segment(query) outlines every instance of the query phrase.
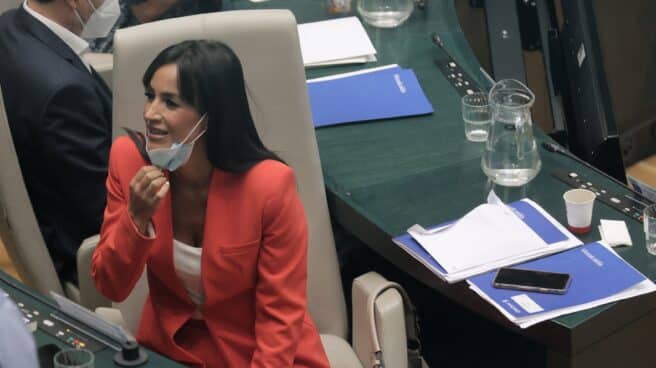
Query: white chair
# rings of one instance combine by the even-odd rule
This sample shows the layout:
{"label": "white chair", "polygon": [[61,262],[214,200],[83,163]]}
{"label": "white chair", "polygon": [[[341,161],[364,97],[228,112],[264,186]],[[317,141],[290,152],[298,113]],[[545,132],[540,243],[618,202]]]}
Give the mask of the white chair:
{"label": "white chair", "polygon": [[4,13],[6,11],[17,8],[19,6],[23,3],[23,0],[3,0],[1,1],[0,2],[0,14]]}
{"label": "white chair", "polygon": [[[251,110],[259,133],[267,147],[281,156],[296,171],[299,193],[307,214],[310,235],[308,261],[308,309],[320,333],[332,367],[352,368],[370,365],[371,351],[360,347],[357,357],[347,340],[347,313],[325,195],[325,190],[314,129],[312,125],[303,65],[299,45],[296,22],[291,12],[284,10],[252,10],[206,14],[160,21],[121,30],[115,35],[113,84],[114,88],[113,119],[115,136],[122,134],[121,125],[132,124],[129,128],[143,131],[143,87],[141,83],[142,74],[157,54],[166,47],[184,40],[197,39],[221,40],[234,50],[242,61]],[[407,363],[402,301],[396,290],[387,290],[377,301],[376,321],[385,335],[379,337],[384,348],[383,359],[392,362],[387,367],[404,368]],[[121,314],[129,331],[135,332],[146,295],[146,286],[142,283],[119,308],[121,312],[99,309],[100,314],[120,320]],[[370,339],[370,331],[353,330],[354,342]],[[359,282],[368,283],[371,278],[360,278]],[[369,277],[378,276],[370,272]]]}
{"label": "white chair", "polygon": [[[94,285],[89,282],[89,277],[80,277],[80,289],[71,283],[61,285],[36,219],[23,179],[13,142],[1,92],[0,90],[0,158],[0,212],[3,216],[0,222],[0,235],[9,255],[23,282],[46,295],[52,291],[78,302],[91,309],[105,305],[109,305],[109,301],[97,292]],[[97,240],[96,236],[85,240],[78,254],[83,259],[88,258]],[[88,267],[81,274],[90,274],[88,262],[83,265],[77,267]]]}
{"label": "white chair", "polygon": [[96,53],[90,52],[83,55],[84,59],[90,64],[107,84],[110,89],[112,88],[113,57],[113,53]]}

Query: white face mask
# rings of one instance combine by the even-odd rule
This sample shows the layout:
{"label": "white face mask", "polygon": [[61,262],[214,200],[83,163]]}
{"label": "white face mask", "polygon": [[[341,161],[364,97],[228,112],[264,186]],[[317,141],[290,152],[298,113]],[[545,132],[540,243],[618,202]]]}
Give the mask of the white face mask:
{"label": "white face mask", "polygon": [[107,36],[120,16],[121,12],[119,2],[119,0],[105,0],[99,8],[95,8],[91,0],[87,0],[89,4],[94,10],[94,11],[85,24],[76,8],[74,11],[79,21],[83,28],[81,35],[82,38],[89,39],[102,38]]}
{"label": "white face mask", "polygon": [[146,150],[150,160],[153,165],[172,172],[186,163],[189,159],[193,150],[194,144],[206,131],[208,129],[205,129],[192,141],[188,143],[184,143],[191,135],[205,118],[206,114],[204,114],[184,139],[179,143],[174,143],[168,148],[149,149],[148,135],[146,133]]}

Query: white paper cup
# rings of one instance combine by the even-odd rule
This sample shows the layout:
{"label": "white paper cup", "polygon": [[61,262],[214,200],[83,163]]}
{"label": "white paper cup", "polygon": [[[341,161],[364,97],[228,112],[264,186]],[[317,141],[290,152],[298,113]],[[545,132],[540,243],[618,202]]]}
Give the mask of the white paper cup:
{"label": "white paper cup", "polygon": [[570,231],[576,234],[584,234],[589,232],[591,228],[591,224],[594,201],[596,196],[592,191],[585,189],[572,189],[564,193],[563,197],[565,202],[568,227]]}

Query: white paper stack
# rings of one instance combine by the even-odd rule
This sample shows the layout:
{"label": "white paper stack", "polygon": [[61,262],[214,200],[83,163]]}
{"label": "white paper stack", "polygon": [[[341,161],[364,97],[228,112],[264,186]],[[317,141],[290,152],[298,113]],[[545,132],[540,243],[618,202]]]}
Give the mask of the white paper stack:
{"label": "white paper stack", "polygon": [[331,65],[362,63],[376,61],[376,51],[363,26],[357,17],[348,17],[336,19],[302,24],[298,25],[299,40],[304,64],[307,67],[313,67]]}
{"label": "white paper stack", "polygon": [[418,224],[408,229],[408,233],[392,239],[400,246],[441,278],[451,283],[504,266],[515,264],[575,247],[583,243],[533,201],[526,199],[506,205],[497,200],[495,196],[490,196],[488,203],[478,206],[453,224],[441,225],[432,230],[425,230]]}

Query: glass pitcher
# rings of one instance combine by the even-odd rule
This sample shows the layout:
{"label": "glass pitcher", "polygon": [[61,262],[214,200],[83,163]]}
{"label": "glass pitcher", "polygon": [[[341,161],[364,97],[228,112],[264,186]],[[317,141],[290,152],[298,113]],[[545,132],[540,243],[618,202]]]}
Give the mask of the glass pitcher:
{"label": "glass pitcher", "polygon": [[409,18],[414,8],[414,0],[358,0],[357,9],[365,22],[375,27],[384,28],[391,28],[399,26]]}
{"label": "glass pitcher", "polygon": [[534,102],[535,96],[525,85],[516,80],[507,79],[496,82],[489,93],[489,102],[492,114],[492,120],[486,145],[482,160],[482,168],[484,172],[494,183],[508,187],[520,186],[527,183],[537,175],[541,167],[541,163],[532,129],[532,122],[530,109]]}

